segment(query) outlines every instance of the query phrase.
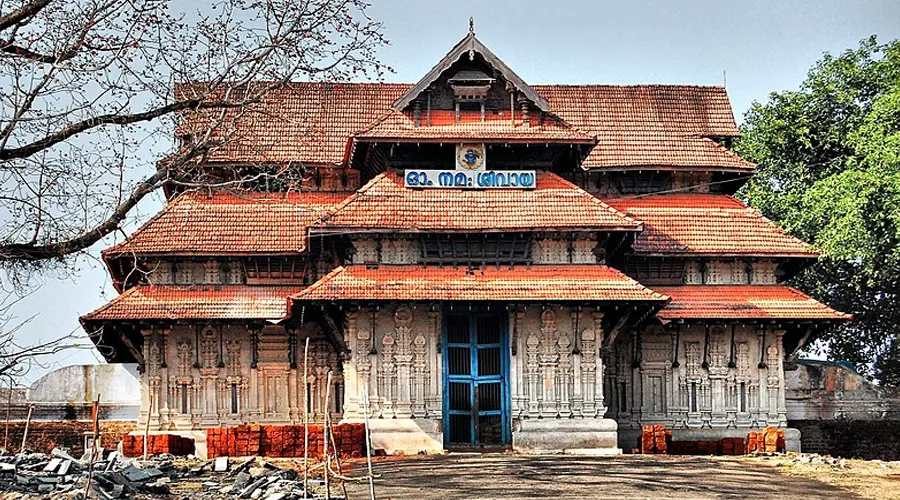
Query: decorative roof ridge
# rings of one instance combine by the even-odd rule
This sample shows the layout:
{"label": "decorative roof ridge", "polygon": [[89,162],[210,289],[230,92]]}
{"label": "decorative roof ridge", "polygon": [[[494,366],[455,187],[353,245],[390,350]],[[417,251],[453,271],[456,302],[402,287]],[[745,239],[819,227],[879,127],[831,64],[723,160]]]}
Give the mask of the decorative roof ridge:
{"label": "decorative roof ridge", "polygon": [[393,108],[398,111],[404,109],[422,92],[463,56],[467,51],[471,54],[476,52],[482,55],[489,65],[503,75],[517,90],[521,92],[540,109],[545,112],[550,112],[549,102],[541,96],[478,39],[473,31],[471,31],[462,39],[421,79],[402,96],[395,101]]}

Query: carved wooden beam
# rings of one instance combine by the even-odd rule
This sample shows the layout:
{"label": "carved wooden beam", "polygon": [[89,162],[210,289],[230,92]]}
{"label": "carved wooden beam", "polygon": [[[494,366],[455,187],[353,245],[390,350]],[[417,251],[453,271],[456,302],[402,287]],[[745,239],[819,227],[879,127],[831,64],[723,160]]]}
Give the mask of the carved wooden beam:
{"label": "carved wooden beam", "polygon": [[122,343],[126,348],[134,357],[138,363],[142,370],[145,365],[145,360],[142,351],[136,347],[132,341],[128,337],[127,333],[122,332],[124,333],[120,336]]}
{"label": "carved wooden beam", "polygon": [[606,337],[605,347],[609,348],[613,346],[619,334],[627,323],[633,313],[627,312],[621,316],[617,322],[605,337]]}
{"label": "carved wooden beam", "polygon": [[329,313],[323,305],[321,312],[324,319],[328,327],[328,339],[338,353],[342,355],[349,351],[345,343],[342,329],[335,321],[333,317]]}

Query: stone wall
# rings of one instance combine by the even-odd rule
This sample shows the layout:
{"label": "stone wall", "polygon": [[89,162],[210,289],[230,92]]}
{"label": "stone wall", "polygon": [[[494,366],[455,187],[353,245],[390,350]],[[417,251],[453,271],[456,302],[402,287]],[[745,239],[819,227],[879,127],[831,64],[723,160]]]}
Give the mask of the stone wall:
{"label": "stone wall", "polygon": [[895,461],[900,459],[900,421],[846,420],[789,420],[788,425],[801,431],[802,452],[826,454],[847,458],[875,459]]}
{"label": "stone wall", "polygon": [[811,360],[800,360],[786,365],[786,403],[789,425],[800,430],[803,451],[852,458],[900,460],[900,389],[879,387],[872,384],[846,363]]}
{"label": "stone wall", "polygon": [[[25,447],[33,451],[48,453],[55,447],[64,447],[70,449],[74,456],[81,456],[84,452],[85,434],[91,432],[92,422],[88,421],[64,421],[56,422],[43,421],[30,423]],[[100,423],[101,438],[100,445],[107,449],[116,449],[123,436],[136,429],[138,423],[131,421],[107,421]],[[15,453],[20,450],[26,422],[17,421],[8,423],[8,441],[7,436],[6,424],[2,429],[4,441],[8,442],[8,449]]]}

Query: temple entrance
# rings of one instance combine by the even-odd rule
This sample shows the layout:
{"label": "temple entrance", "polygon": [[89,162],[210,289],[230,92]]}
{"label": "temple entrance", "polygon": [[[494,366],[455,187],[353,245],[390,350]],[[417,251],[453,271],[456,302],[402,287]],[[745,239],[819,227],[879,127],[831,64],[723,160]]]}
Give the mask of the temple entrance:
{"label": "temple entrance", "polygon": [[507,330],[507,319],[504,314],[490,313],[460,314],[450,313],[444,315],[443,369],[444,391],[444,443],[449,447],[494,446],[507,445],[510,441],[508,372],[509,368]]}

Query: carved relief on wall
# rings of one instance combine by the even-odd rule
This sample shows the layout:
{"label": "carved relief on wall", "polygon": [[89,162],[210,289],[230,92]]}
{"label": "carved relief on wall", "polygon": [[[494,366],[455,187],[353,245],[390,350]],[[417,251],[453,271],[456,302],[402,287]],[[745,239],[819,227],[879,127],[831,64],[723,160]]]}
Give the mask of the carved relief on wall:
{"label": "carved relief on wall", "polygon": [[201,356],[201,370],[207,374],[218,368],[218,345],[219,335],[216,329],[210,326],[206,326],[202,331],[200,336]]}
{"label": "carved relief on wall", "polygon": [[771,343],[766,350],[766,359],[768,371],[767,382],[769,387],[777,388],[780,380],[779,367],[779,350],[777,346]]}
{"label": "carved relief on wall", "polygon": [[577,239],[573,242],[572,257],[572,263],[577,264],[588,264],[597,262],[597,258],[593,251],[597,245],[597,242],[593,240],[581,239]]}
{"label": "carved relief on wall", "polygon": [[178,343],[176,348],[178,361],[178,372],[181,377],[191,377],[192,359],[191,361],[192,353],[192,345],[190,341],[182,341]]}
{"label": "carved relief on wall", "polygon": [[378,253],[376,241],[373,239],[368,238],[364,239],[357,239],[353,241],[354,251],[353,264],[374,263],[378,261]]}
{"label": "carved relief on wall", "polygon": [[686,378],[691,381],[699,381],[702,376],[701,359],[701,351],[699,342],[685,342],[685,368]]}
{"label": "carved relief on wall", "polygon": [[544,264],[555,263],[568,263],[568,243],[566,240],[545,238],[547,239],[542,239],[536,240],[534,256],[536,262]]}
{"label": "carved relief on wall", "polygon": [[724,328],[720,326],[714,326],[710,332],[709,357],[709,373],[710,377],[723,377],[727,375],[728,371],[728,355],[729,351]]}

